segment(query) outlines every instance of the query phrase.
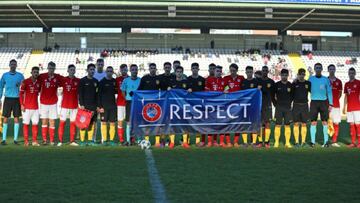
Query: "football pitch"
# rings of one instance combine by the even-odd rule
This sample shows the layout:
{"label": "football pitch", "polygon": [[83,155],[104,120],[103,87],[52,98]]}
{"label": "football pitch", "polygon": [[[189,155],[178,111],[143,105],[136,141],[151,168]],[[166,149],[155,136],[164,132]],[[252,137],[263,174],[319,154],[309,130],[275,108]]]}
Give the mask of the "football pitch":
{"label": "football pitch", "polygon": [[[360,149],[349,149],[345,147],[323,149],[319,145],[315,148],[286,149],[282,147],[278,149],[272,149],[233,148],[229,149],[215,148],[194,148],[187,150],[177,147],[173,150],[165,149],[152,149],[153,159],[168,202],[318,202],[359,202],[360,184]],[[66,145],[62,147],[31,147],[15,146],[8,140],[10,144],[6,146],[0,146],[0,202],[155,202],[155,195],[150,180],[152,175],[148,171],[148,162],[145,152],[138,147],[73,147]],[[340,142],[346,143],[349,141],[345,131],[340,134]]]}

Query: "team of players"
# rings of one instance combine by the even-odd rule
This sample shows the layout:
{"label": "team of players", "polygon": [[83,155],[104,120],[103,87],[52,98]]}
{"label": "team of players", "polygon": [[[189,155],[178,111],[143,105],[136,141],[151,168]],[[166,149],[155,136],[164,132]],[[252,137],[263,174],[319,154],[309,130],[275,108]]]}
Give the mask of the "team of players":
{"label": "team of players", "polygon": [[[254,72],[253,67],[249,66],[245,68],[246,78],[238,74],[239,67],[235,64],[230,65],[230,75],[222,77],[222,67],[214,64],[209,64],[209,75],[206,79],[199,75],[199,64],[195,63],[191,65],[192,76],[186,77],[183,72],[183,68],[178,61],[163,63],[164,73],[157,76],[157,69],[154,63],[149,64],[149,73],[140,79],[137,75],[138,67],[134,64],[130,65],[130,75],[128,75],[128,67],[124,64],[120,66],[120,75],[114,80],[114,69],[110,66],[103,70],[104,64],[103,59],[98,59],[96,64],[88,64],[87,69],[87,76],[81,79],[75,77],[76,68],[73,64],[68,66],[68,76],[65,77],[55,73],[56,64],[51,61],[48,65],[48,73],[39,74],[39,67],[33,67],[31,71],[31,77],[24,80],[22,74],[16,71],[17,63],[14,59],[10,61],[10,71],[2,75],[0,86],[0,99],[5,88],[5,96],[3,110],[3,138],[1,143],[5,146],[8,125],[7,120],[13,113],[14,121],[14,143],[18,145],[19,119],[23,111],[23,123],[24,145],[29,146],[29,127],[32,123],[32,146],[39,146],[37,139],[39,117],[42,121],[41,131],[43,144],[55,145],[55,121],[58,117],[57,104],[58,100],[57,91],[60,86],[63,91],[63,98],[61,102],[61,107],[57,146],[62,146],[66,120],[70,119],[70,145],[77,146],[75,139],[76,130],[75,123],[77,109],[85,109],[93,113],[89,128],[80,130],[80,145],[96,145],[96,123],[99,113],[101,122],[101,143],[105,145],[114,145],[116,122],[119,142],[126,145],[134,143],[134,139],[130,134],[130,125],[129,120],[133,90],[159,90],[184,89],[190,92],[201,91],[217,91],[226,93],[253,88],[259,88],[262,92],[262,117],[263,127],[260,132],[251,134],[253,147],[270,147],[270,124],[272,120],[272,104],[275,108],[274,148],[279,147],[281,130],[284,125],[285,147],[293,147],[290,143],[291,133],[290,124],[294,123],[293,133],[296,147],[305,145],[307,130],[307,122],[311,120],[310,134],[311,138],[310,146],[315,146],[316,125],[319,113],[323,126],[324,143],[322,147],[328,147],[328,120],[333,126],[334,134],[332,138],[332,146],[338,147],[337,140],[341,118],[339,101],[342,91],[341,81],[335,77],[335,65],[328,66],[329,77],[322,76],[322,65],[318,63],[314,66],[316,75],[310,77],[309,81],[305,80],[305,69],[299,69],[297,78],[291,84],[288,80],[289,72],[285,68],[281,72],[281,80],[276,83],[268,77],[268,67],[264,66],[260,72]],[[348,147],[360,147],[360,81],[355,78],[356,73],[354,68],[350,68],[348,72],[350,81],[345,84],[344,92],[345,96],[343,112],[347,111],[347,119],[350,124],[351,143]],[[239,147],[239,138],[241,134],[243,146],[248,146],[248,134],[242,134],[235,132],[233,143],[229,134],[211,135],[204,135],[196,134],[196,145],[200,147],[206,146]],[[157,135],[155,139],[155,147],[164,146],[165,135]],[[184,148],[189,148],[190,136],[184,132],[181,142]],[[175,144],[175,135],[169,135],[169,147],[173,148]],[[311,93],[310,110],[308,103],[308,93]],[[126,124],[126,134],[123,128],[124,120]],[[38,95],[40,95],[40,106],[38,102]],[[356,146],[356,136],[359,140]],[[86,143],[86,133],[88,138]]]}

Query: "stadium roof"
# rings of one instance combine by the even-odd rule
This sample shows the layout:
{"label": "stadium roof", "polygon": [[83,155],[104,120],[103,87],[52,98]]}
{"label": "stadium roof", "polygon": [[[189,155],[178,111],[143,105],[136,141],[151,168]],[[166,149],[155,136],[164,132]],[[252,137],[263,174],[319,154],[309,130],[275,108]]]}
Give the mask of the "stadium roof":
{"label": "stadium roof", "polygon": [[[196,28],[239,29],[294,30],[349,31],[360,33],[360,5],[327,4],[291,3],[271,3],[251,2],[251,0],[237,1],[145,1],[120,1],[84,1],[80,0],[76,1],[13,1],[0,1],[0,27],[107,27],[162,28]],[[72,16],[72,4],[80,5],[80,16]],[[168,17],[168,6],[176,6],[176,17]],[[273,18],[269,19],[265,17],[265,8],[273,8]],[[284,0],[252,0],[257,1],[284,2]],[[294,1],[306,1],[304,0],[291,0]]]}

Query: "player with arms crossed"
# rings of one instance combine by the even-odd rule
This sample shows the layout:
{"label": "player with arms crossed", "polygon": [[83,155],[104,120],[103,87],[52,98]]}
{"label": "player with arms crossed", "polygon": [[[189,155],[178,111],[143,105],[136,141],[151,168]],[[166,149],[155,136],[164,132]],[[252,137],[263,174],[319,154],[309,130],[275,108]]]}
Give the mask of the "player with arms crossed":
{"label": "player with arms crossed", "polygon": [[117,108],[115,95],[116,93],[116,80],[112,77],[114,73],[112,65],[106,68],[106,77],[102,79],[99,83],[98,94],[98,105],[100,114],[101,122],[101,126],[102,144],[106,146],[107,144],[107,140],[108,128],[107,124],[109,123],[109,133],[110,139],[109,146],[115,146],[114,140],[115,136],[115,124],[117,117]]}
{"label": "player with arms crossed", "polygon": [[[301,67],[298,71],[297,81],[296,79],[293,83],[292,86],[294,93],[293,109],[292,110],[294,123],[294,127],[293,131],[295,140],[295,147],[305,146],[306,142],[307,128],[307,123],[309,119],[308,93],[310,92],[311,88],[311,83],[305,79],[306,70],[302,68]],[[299,143],[299,133],[301,136],[301,146]]]}
{"label": "player with arms crossed", "polygon": [[16,71],[17,65],[17,61],[13,59],[9,62],[10,71],[3,74],[1,78],[0,85],[0,109],[1,107],[1,99],[5,88],[5,96],[3,110],[2,114],[3,118],[3,133],[1,145],[6,145],[7,132],[8,128],[8,119],[13,113],[14,119],[14,144],[18,146],[19,124],[19,117],[21,117],[21,110],[19,98],[19,89],[21,84],[25,77],[20,73]]}
{"label": "player with arms crossed", "polygon": [[356,73],[356,72],[354,68],[350,68],[348,71],[349,81],[345,83],[344,92],[345,95],[344,100],[344,104],[343,113],[347,112],[347,121],[350,125],[351,144],[348,145],[349,148],[353,148],[356,147],[356,135],[358,139],[357,149],[358,148],[360,148],[360,80],[355,79]]}
{"label": "player with arms crossed", "polygon": [[38,103],[38,97],[40,90],[41,85],[38,80],[39,72],[39,67],[34,66],[36,67],[32,67],[31,76],[22,82],[20,90],[20,100],[21,108],[23,112],[23,126],[24,142],[24,146],[29,146],[29,139],[28,141],[29,134],[29,130],[30,120],[32,125],[32,146],[40,146],[37,141],[38,129],[39,116]]}
{"label": "player with arms crossed", "polygon": [[97,79],[94,78],[95,69],[95,65],[93,64],[88,64],[87,67],[87,76],[83,77],[80,81],[78,89],[78,93],[80,109],[85,109],[90,111],[93,112],[92,118],[90,123],[87,129],[81,129],[80,132],[80,146],[84,146],[86,145],[85,140],[85,136],[87,131],[88,139],[88,145],[91,146],[95,146],[95,142],[93,139],[94,132],[95,126],[97,119],[97,111],[98,83]]}
{"label": "player with arms crossed", "polygon": [[62,78],[60,86],[63,88],[63,96],[61,104],[60,119],[58,131],[58,135],[59,141],[57,146],[62,146],[65,126],[67,117],[70,119],[70,146],[79,146],[75,141],[76,128],[75,121],[77,112],[78,104],[78,87],[80,82],[79,78],[75,77],[76,69],[75,65],[72,64],[68,66],[68,76]]}
{"label": "player with arms crossed", "polygon": [[129,77],[127,71],[128,73],[128,68],[126,64],[122,64],[121,66],[120,64],[120,76],[116,78],[116,82],[117,98],[117,117],[118,123],[117,130],[120,144],[124,143],[124,130],[123,128],[126,110],[125,109],[126,101],[122,93],[121,88],[122,82],[123,82],[125,78]]}
{"label": "player with arms crossed", "polygon": [[311,99],[310,108],[311,128],[310,126],[311,141],[310,146],[315,147],[316,130],[317,126],[318,114],[320,113],[321,120],[323,125],[323,132],[324,140],[322,147],[329,147],[328,142],[328,127],[327,122],[329,118],[329,109],[331,110],[333,103],[332,95],[332,91],[329,79],[326,77],[322,76],[323,67],[321,63],[317,63],[314,65],[315,75],[316,76],[312,76],[308,79],[311,83]]}
{"label": "player with arms crossed", "polygon": [[339,132],[339,124],[341,121],[340,103],[340,99],[342,94],[342,84],[341,80],[336,77],[335,74],[336,69],[335,65],[331,64],[328,66],[329,78],[332,89],[333,101],[333,107],[329,113],[330,118],[328,123],[329,129],[333,127],[334,133],[332,136],[332,145],[330,146],[336,147],[340,147],[340,146],[337,142],[337,140]]}

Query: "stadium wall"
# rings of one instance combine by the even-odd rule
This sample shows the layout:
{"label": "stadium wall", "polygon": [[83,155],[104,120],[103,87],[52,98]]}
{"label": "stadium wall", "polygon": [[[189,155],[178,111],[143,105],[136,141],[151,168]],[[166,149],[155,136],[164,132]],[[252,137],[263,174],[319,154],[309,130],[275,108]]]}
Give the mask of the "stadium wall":
{"label": "stadium wall", "polygon": [[177,46],[181,46],[184,48],[210,48],[211,41],[215,41],[215,48],[246,49],[254,48],[265,49],[265,42],[274,42],[278,43],[283,40],[284,48],[289,51],[300,51],[304,40],[316,42],[318,50],[341,51],[360,51],[359,46],[360,37],[316,37],[282,36],[248,35],[233,35],[189,34],[154,34],[132,33],[43,33],[0,33],[0,47],[24,47],[38,49],[42,49],[46,46],[53,47],[55,43],[59,44],[61,48],[80,48],[80,37],[87,37],[87,48],[171,48]]}

